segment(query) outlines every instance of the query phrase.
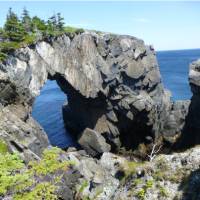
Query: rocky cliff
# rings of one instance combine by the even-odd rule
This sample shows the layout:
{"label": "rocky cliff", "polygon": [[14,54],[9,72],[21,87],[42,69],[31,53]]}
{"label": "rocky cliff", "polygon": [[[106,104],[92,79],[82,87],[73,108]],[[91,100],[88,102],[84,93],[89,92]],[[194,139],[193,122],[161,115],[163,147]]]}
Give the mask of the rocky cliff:
{"label": "rocky cliff", "polygon": [[[178,144],[187,145],[199,144],[199,112],[200,60],[191,64],[189,78],[193,94],[191,101],[183,101],[171,102],[169,92],[163,87],[154,49],[150,46],[146,46],[143,41],[134,37],[90,32],[85,32],[72,37],[65,35],[48,38],[42,41],[38,41],[34,44],[17,50],[9,55],[7,60],[0,64],[0,147],[2,141],[7,143],[9,152],[18,151],[25,162],[32,160],[40,160],[41,153],[49,144],[47,137],[42,129],[31,116],[31,110],[34,99],[38,96],[42,87],[48,79],[56,80],[61,88],[68,95],[68,101],[63,107],[63,116],[67,127],[71,133],[77,136],[77,140],[85,150],[70,149],[61,156],[61,160],[69,160],[75,163],[72,170],[62,176],[63,185],[60,189],[62,199],[93,199],[97,198],[101,200],[120,199],[199,199],[199,146],[185,152],[168,155],[157,155],[163,142],[169,145]],[[131,153],[125,158],[108,152],[110,151],[120,153],[119,149],[124,146],[126,150],[144,147],[144,143],[151,151],[146,152],[146,157],[151,162],[142,162],[136,159]],[[101,158],[99,159],[88,156],[88,154]]]}
{"label": "rocky cliff", "polygon": [[189,106],[189,111],[187,116],[185,119],[185,124],[183,128],[182,135],[182,136],[179,141],[178,145],[187,148],[185,147],[190,147],[196,144],[199,144],[200,142],[200,125],[199,121],[200,117],[200,109],[199,105],[200,99],[200,60],[198,60],[190,64],[189,71],[189,81],[192,93],[193,93],[193,95],[191,99],[191,102]]}
{"label": "rocky cliff", "polygon": [[[47,79],[51,79],[56,80],[61,88],[68,95],[68,102],[63,108],[63,115],[67,129],[73,134],[78,136],[79,143],[92,155],[97,155],[107,151],[116,151],[122,146],[128,149],[133,149],[142,143],[149,143],[165,140],[173,144],[180,133],[184,124],[184,118],[187,113],[188,103],[183,102],[171,103],[169,92],[165,90],[162,83],[154,49],[150,46],[146,46],[143,41],[131,36],[123,36],[103,33],[97,34],[93,32],[86,32],[71,37],[64,35],[45,39],[27,47],[22,48],[9,55],[8,59],[4,63],[0,65],[1,97],[0,102],[2,106],[12,112],[13,105],[16,111],[14,114],[27,125],[29,120],[34,121],[31,117],[31,107],[36,96],[38,96],[41,88],[45,83]],[[46,147],[47,143],[43,133],[38,133],[44,138],[42,140]],[[17,116],[17,112],[24,116],[21,118]],[[36,134],[29,131],[31,136]],[[3,125],[1,130],[6,130]],[[38,125],[34,125],[37,131]]]}

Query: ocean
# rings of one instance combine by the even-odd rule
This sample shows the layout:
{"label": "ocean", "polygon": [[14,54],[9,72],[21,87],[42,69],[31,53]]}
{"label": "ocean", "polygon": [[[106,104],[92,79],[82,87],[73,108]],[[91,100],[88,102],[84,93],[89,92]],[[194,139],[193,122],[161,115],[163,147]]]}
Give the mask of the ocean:
{"label": "ocean", "polygon": [[192,94],[190,90],[189,81],[188,83],[189,64],[193,61],[197,60],[200,56],[200,49],[196,49],[192,50],[181,50],[165,51],[161,51],[157,52],[157,57],[160,68],[160,71],[164,85],[164,87],[170,90],[172,94],[172,100],[185,100],[190,99]]}
{"label": "ocean", "polygon": [[[76,145],[69,133],[65,129],[62,117],[62,106],[65,101],[67,101],[67,97],[61,90],[55,81],[47,81],[43,88],[42,88],[40,96],[37,97],[34,103],[33,108],[32,115],[40,124],[43,127],[47,134],[51,144],[63,148]],[[188,81],[188,76],[189,64],[196,59],[200,58],[200,49],[193,50],[181,50],[165,51],[161,51],[157,52],[157,57],[160,68],[160,71],[165,88],[169,89],[172,94],[172,100],[181,100],[190,99],[192,94],[191,93]]]}
{"label": "ocean", "polygon": [[51,81],[49,79],[43,87],[40,94],[36,99],[33,106],[32,115],[39,123],[43,128],[47,134],[50,142],[53,146],[57,146],[61,148],[64,148],[70,146],[74,146],[75,143],[70,135],[66,130],[64,126],[64,124],[62,116],[62,106],[67,99],[67,97],[61,90],[57,84],[56,81]]}

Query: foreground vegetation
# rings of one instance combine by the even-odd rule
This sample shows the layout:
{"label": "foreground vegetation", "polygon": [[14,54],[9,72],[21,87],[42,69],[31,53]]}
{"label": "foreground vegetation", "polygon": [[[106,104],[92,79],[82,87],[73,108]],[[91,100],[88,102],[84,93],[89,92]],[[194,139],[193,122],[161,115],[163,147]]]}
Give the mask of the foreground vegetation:
{"label": "foreground vegetation", "polygon": [[2,147],[0,153],[0,199],[5,197],[11,197],[15,200],[34,200],[36,199],[41,200],[45,199],[46,200],[52,200],[60,198],[57,193],[58,186],[61,180],[63,175],[73,163],[71,163],[68,161],[61,161],[59,158],[62,150],[55,147],[45,150],[43,153],[41,160],[37,161],[30,161],[26,167],[24,163],[20,158],[19,155],[6,152],[5,146],[1,145]]}
{"label": "foreground vegetation", "polygon": [[11,8],[10,8],[7,15],[6,21],[3,27],[4,28],[0,28],[0,62],[6,59],[7,55],[16,49],[25,46],[32,44],[37,41],[43,39],[47,37],[56,36],[58,36],[64,33],[67,33],[71,35],[83,32],[85,30],[71,27],[65,27],[64,19],[61,15],[60,13],[55,14],[46,21],[43,20],[36,16],[32,17],[30,17],[29,12],[24,8],[22,14],[19,18],[16,13],[13,12]]}

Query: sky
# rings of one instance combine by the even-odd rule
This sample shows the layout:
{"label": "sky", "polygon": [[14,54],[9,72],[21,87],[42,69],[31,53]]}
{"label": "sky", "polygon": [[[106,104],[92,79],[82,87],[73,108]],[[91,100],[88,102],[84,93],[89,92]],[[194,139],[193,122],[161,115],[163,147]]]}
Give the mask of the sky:
{"label": "sky", "polygon": [[116,33],[135,36],[144,40],[146,44],[153,45],[156,50],[165,50],[188,49],[200,48],[200,2],[128,2],[124,1],[110,2],[102,1],[104,2],[83,2],[71,1],[73,2],[65,1],[21,1],[4,1],[0,0],[0,26],[3,26],[9,7],[12,7],[13,11],[20,15],[22,11],[23,7],[25,7],[30,11],[30,15],[32,16],[36,15],[46,20],[54,13],[61,12],[65,20],[66,25]]}

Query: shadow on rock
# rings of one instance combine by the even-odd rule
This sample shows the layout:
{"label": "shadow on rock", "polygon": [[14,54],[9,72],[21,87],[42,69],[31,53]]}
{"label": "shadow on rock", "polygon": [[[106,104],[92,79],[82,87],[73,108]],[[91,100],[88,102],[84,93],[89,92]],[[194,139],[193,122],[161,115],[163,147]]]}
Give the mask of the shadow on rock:
{"label": "shadow on rock", "polygon": [[197,170],[192,172],[191,173],[188,177],[183,180],[179,187],[179,190],[184,192],[183,193],[183,194],[181,199],[184,200],[199,200],[200,198],[200,169]]}

